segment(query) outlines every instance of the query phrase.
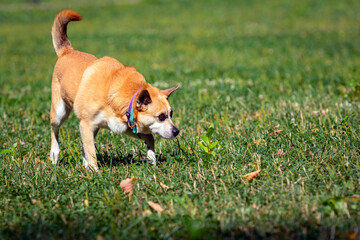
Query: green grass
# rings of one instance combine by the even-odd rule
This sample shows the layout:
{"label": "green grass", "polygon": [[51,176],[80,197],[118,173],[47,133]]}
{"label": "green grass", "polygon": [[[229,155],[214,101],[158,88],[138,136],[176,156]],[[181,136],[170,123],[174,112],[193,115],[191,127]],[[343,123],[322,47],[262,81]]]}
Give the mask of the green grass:
{"label": "green grass", "polygon": [[[111,239],[116,238],[172,238],[179,239],[248,237],[255,238],[344,238],[359,237],[360,207],[359,201],[360,189],[360,100],[360,60],[359,1],[286,1],[127,1],[121,4],[110,1],[87,3],[83,1],[42,1],[38,6],[7,0],[0,4],[0,152],[0,238],[41,238]],[[89,172],[82,168],[81,145],[77,119],[73,114],[60,131],[61,161],[56,168],[49,163],[50,137],[49,119],[51,75],[56,56],[52,46],[50,31],[54,16],[61,8],[72,8],[83,15],[84,21],[69,24],[69,37],[75,49],[88,52],[100,57],[104,55],[115,57],[125,64],[134,65],[148,81],[161,89],[181,84],[181,89],[171,96],[170,101],[174,110],[174,121],[182,131],[175,141],[156,138],[156,148],[160,162],[155,168],[144,163],[145,145],[136,139],[116,135],[104,130],[100,131],[96,140],[101,166],[100,173]],[[212,123],[216,126],[213,141],[219,141],[222,151],[215,150],[214,158],[203,154],[198,144],[200,137]],[[121,192],[120,181],[129,177],[137,177],[133,195],[130,200]],[[167,213],[159,213],[152,211],[146,201],[160,203]],[[257,170],[258,166],[263,170],[255,179],[248,181],[242,175]],[[161,188],[160,182],[170,187],[167,191]]]}

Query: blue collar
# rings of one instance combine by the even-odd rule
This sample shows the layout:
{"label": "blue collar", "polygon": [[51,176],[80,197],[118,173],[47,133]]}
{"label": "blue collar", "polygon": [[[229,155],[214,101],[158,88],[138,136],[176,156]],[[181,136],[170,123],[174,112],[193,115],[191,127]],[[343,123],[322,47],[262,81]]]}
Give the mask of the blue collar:
{"label": "blue collar", "polygon": [[132,107],[133,103],[134,100],[138,92],[142,90],[143,89],[140,89],[134,94],[130,102],[128,110],[126,114],[127,118],[128,125],[130,129],[131,129],[134,134],[138,134],[137,128],[136,125],[136,121],[134,115],[134,111]]}

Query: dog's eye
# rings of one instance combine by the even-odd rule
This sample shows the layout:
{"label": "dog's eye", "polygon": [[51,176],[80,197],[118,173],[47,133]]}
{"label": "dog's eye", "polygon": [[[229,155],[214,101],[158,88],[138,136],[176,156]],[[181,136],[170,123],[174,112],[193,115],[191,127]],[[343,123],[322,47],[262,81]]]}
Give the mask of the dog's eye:
{"label": "dog's eye", "polygon": [[160,121],[165,121],[167,117],[167,114],[166,116],[163,112],[162,114],[160,114],[158,118],[159,118]]}
{"label": "dog's eye", "polygon": [[171,110],[170,112],[170,116],[172,119],[173,114],[173,110]]}

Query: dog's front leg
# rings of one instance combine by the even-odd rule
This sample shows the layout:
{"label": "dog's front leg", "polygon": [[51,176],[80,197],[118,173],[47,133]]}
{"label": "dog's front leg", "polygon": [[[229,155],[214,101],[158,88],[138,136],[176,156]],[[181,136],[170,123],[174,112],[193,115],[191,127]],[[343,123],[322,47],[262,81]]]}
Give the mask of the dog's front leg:
{"label": "dog's front leg", "polygon": [[135,138],[139,138],[140,136],[140,139],[144,140],[147,148],[147,157],[149,161],[150,164],[155,166],[156,164],[156,157],[154,147],[154,138],[152,134],[135,134],[130,131],[127,131],[126,134]]}
{"label": "dog's front leg", "polygon": [[155,166],[156,164],[156,156],[154,150],[154,138],[152,134],[140,134],[141,139],[145,140],[145,141],[147,148],[147,157],[149,161],[150,164]]}
{"label": "dog's front leg", "polygon": [[96,152],[94,142],[94,133],[97,133],[97,129],[91,124],[84,120],[80,120],[80,129],[83,145],[83,163],[85,167],[95,171],[99,170],[98,169],[96,156]]}

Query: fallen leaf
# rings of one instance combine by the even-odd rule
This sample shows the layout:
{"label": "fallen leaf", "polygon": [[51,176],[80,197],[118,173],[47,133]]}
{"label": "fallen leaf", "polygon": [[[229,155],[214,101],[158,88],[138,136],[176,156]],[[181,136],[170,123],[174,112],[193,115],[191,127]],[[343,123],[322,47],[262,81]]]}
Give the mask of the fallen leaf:
{"label": "fallen leaf", "polygon": [[260,209],[260,207],[258,205],[254,204],[250,206],[253,207],[255,209]]}
{"label": "fallen leaf", "polygon": [[279,149],[277,153],[279,153],[277,154],[281,156],[285,155],[285,152],[281,149]]}
{"label": "fallen leaf", "polygon": [[161,188],[165,190],[166,192],[169,188],[169,187],[163,183],[161,181],[160,184]]}
{"label": "fallen leaf", "polygon": [[258,145],[266,145],[266,141],[263,139],[257,139],[259,140],[255,140],[255,144]]}
{"label": "fallen leaf", "polygon": [[355,232],[347,232],[343,234],[343,236],[349,239],[356,239],[357,235],[357,233]]}
{"label": "fallen leaf", "polygon": [[134,178],[128,178],[126,179],[121,181],[120,186],[123,192],[129,196],[131,196],[133,193],[133,182]]}
{"label": "fallen leaf", "polygon": [[40,164],[45,164],[45,162],[41,161],[40,158],[35,158],[35,163]]}
{"label": "fallen leaf", "polygon": [[253,118],[256,119],[260,117],[262,115],[259,113],[255,113],[257,114],[253,115]]}
{"label": "fallen leaf", "polygon": [[244,175],[242,176],[246,178],[249,180],[253,179],[253,178],[261,172],[261,169],[258,170]]}
{"label": "fallen leaf", "polygon": [[271,133],[277,134],[281,133],[283,130],[275,130]]}
{"label": "fallen leaf", "polygon": [[161,205],[158,204],[151,201],[147,201],[147,202],[151,208],[158,212],[164,212],[164,210]]}

